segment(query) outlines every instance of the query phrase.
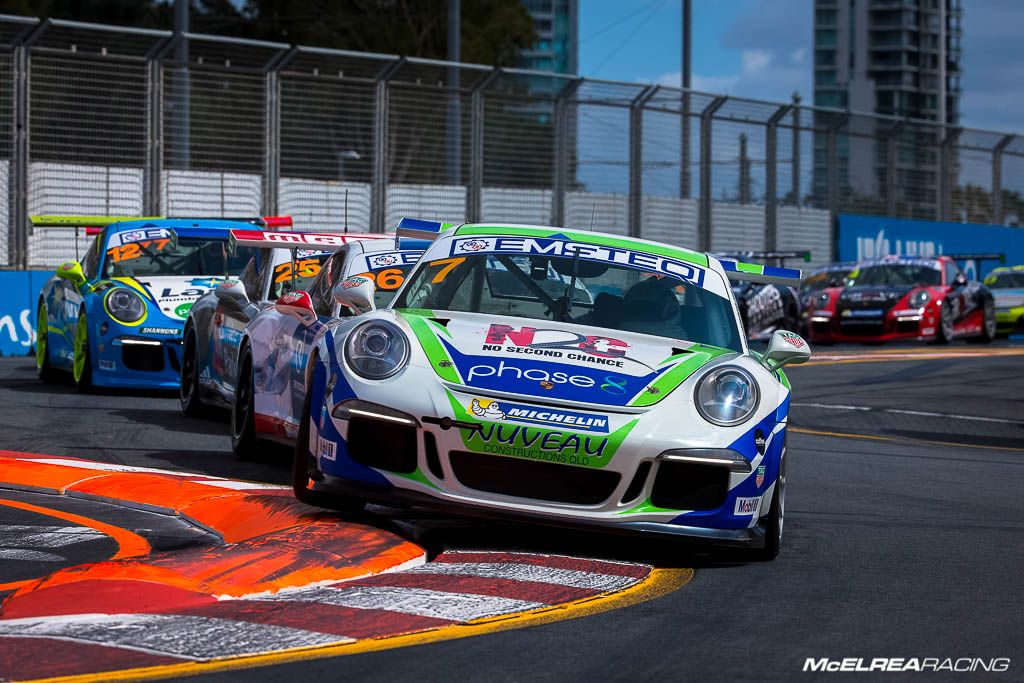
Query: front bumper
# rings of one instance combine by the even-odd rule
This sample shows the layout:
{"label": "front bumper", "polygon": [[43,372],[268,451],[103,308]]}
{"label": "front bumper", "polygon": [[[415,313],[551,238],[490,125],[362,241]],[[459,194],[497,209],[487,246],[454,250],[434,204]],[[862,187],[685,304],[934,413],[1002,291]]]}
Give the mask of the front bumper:
{"label": "front bumper", "polygon": [[877,318],[845,318],[835,315],[825,318],[811,314],[808,331],[810,343],[854,342],[875,342],[901,340],[935,340],[938,330],[938,321],[934,315],[910,315],[899,317],[887,312],[885,315]]}
{"label": "front bumper", "polygon": [[97,386],[111,388],[177,390],[180,386],[180,376],[182,357],[182,337],[154,337],[131,334],[116,334],[99,338],[93,343],[92,356],[92,383]]}
{"label": "front bumper", "polygon": [[500,510],[469,502],[444,500],[421,492],[393,487],[388,487],[323,475],[322,480],[314,483],[313,491],[356,498],[383,505],[397,504],[423,507],[468,517],[604,532],[677,537],[712,543],[716,545],[758,549],[764,547],[765,531],[763,522],[751,528],[737,529],[719,529],[646,521],[620,521],[612,522],[563,517],[537,512],[526,513]]}
{"label": "front bumper", "polygon": [[[384,503],[407,503],[455,511],[461,514],[482,515],[564,526],[677,536],[755,547],[764,540],[758,522],[768,511],[784,447],[785,425],[777,422],[775,409],[758,422],[747,425],[747,434],[731,446],[689,443],[674,437],[666,442],[666,431],[653,419],[631,428],[630,441],[610,455],[582,458],[535,450],[517,444],[490,442],[482,449],[472,435],[425,392],[401,396],[406,425],[391,422],[375,430],[362,418],[333,416],[339,405],[329,406],[314,399],[309,424],[308,461],[313,490],[354,496]],[[669,454],[691,452],[695,449],[720,453],[734,448],[744,467],[737,469]],[[507,437],[522,428],[485,422],[485,429],[503,429]],[[604,448],[604,436],[591,435],[590,452]],[[535,431],[523,438],[534,445],[548,442]],[[376,405],[381,413],[397,409],[360,401],[362,413]],[[758,431],[767,439],[760,454],[755,445]],[[324,396],[315,377],[311,397]],[[619,428],[614,422],[609,428],[609,443]],[[585,433],[572,438],[587,443]]]}
{"label": "front bumper", "polygon": [[997,309],[996,314],[997,334],[1001,335],[1018,334],[1024,333],[1024,307],[1014,308],[1015,309],[1003,310]]}

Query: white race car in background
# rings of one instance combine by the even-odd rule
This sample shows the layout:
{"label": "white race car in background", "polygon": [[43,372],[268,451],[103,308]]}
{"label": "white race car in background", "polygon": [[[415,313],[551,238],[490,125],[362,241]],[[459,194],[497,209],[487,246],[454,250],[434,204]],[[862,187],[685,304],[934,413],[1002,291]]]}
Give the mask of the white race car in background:
{"label": "white race car in background", "polygon": [[[749,547],[769,559],[778,552],[784,518],[785,434],[790,386],[780,366],[808,360],[810,347],[795,332],[776,331],[763,358],[748,349],[730,279],[785,285],[799,284],[800,271],[716,259],[669,245],[607,234],[538,227],[435,224],[439,234],[391,304],[353,320],[337,320],[325,326],[312,343],[292,480],[299,500],[340,509],[358,509],[367,501],[421,504],[477,514],[500,514],[544,522],[684,536]],[[353,277],[336,284],[334,298],[354,308],[374,308],[372,279]],[[561,284],[553,289],[551,271]]]}
{"label": "white race car in background", "polygon": [[[354,315],[359,312],[339,305],[331,297],[331,283],[357,274],[372,278],[376,285],[375,302],[382,306],[390,300],[426,244],[420,240],[396,242],[394,236],[359,234],[272,233],[256,230],[232,231],[232,241],[238,246],[260,249],[236,283],[229,281],[194,304],[185,332],[185,357],[182,370],[181,409],[188,415],[198,414],[202,403],[231,409],[233,451],[242,458],[252,456],[259,437],[292,443],[297,429],[297,412],[302,404],[302,383],[308,344],[324,322],[334,317]],[[280,248],[283,242],[292,248]]]}

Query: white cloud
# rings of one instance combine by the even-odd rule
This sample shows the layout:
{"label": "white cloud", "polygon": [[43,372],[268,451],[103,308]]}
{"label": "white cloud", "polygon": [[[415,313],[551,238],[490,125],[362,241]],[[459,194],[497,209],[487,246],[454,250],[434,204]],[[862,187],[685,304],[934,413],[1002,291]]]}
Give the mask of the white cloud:
{"label": "white cloud", "polygon": [[790,56],[791,63],[802,65],[806,57],[807,49],[802,47],[798,49],[793,51]]}
{"label": "white cloud", "polygon": [[742,69],[743,75],[757,75],[764,71],[771,63],[773,59],[771,51],[760,49],[754,50],[743,50],[741,54]]}
{"label": "white cloud", "polygon": [[[799,50],[782,59],[776,51],[764,49],[752,49],[741,51],[741,67],[738,73],[710,76],[697,73],[692,75],[692,86],[694,90],[713,94],[720,94],[780,101],[788,101],[794,92],[809,93],[809,70],[799,62],[804,57]],[[655,79],[655,83],[678,87],[681,80],[680,72],[669,72]]]}

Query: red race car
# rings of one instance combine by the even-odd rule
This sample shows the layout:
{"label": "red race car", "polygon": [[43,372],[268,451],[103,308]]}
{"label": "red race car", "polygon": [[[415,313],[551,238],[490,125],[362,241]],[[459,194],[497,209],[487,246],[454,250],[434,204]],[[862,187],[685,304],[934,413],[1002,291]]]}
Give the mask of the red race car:
{"label": "red race car", "polygon": [[957,259],[998,259],[1001,255],[981,254],[924,257],[890,256],[858,263],[848,277],[844,286],[824,289],[812,302],[809,332],[811,343],[856,342],[877,342],[893,340],[925,340],[945,343],[957,338],[965,338],[969,341],[988,342],[994,338],[996,330],[994,299],[990,291],[980,282],[969,281],[957,264]]}

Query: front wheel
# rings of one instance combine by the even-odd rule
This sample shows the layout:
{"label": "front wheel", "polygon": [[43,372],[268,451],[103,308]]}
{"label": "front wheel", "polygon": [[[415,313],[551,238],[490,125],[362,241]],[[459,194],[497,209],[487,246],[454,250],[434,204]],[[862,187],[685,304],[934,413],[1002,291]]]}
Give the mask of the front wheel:
{"label": "front wheel", "polygon": [[250,460],[254,458],[259,441],[255,433],[254,420],[254,404],[252,358],[252,352],[246,346],[239,364],[239,373],[236,379],[235,391],[231,412],[231,441],[232,449],[236,457],[242,460]]}
{"label": "front wheel", "polygon": [[990,343],[995,339],[997,327],[997,322],[995,316],[994,304],[991,299],[987,299],[984,304],[983,319],[981,331],[978,335],[968,338],[967,341],[971,343]]}
{"label": "front wheel", "polygon": [[785,487],[786,479],[785,468],[786,460],[784,455],[779,466],[779,472],[768,514],[765,519],[765,546],[753,553],[754,558],[760,561],[770,561],[775,559],[780,551],[783,529],[785,505]]}
{"label": "front wheel", "polygon": [[40,301],[38,308],[36,344],[36,365],[38,378],[45,383],[50,383],[56,380],[56,372],[50,363],[49,350],[47,308],[45,302]]}
{"label": "front wheel", "polygon": [[199,364],[197,339],[194,328],[189,328],[186,333],[183,347],[179,394],[180,406],[184,415],[191,417],[200,417],[204,415],[205,411],[199,396],[199,373],[198,368]]}
{"label": "front wheel", "polygon": [[[365,501],[352,497],[313,491],[308,488],[311,472],[316,468],[315,457],[310,451],[309,444],[310,439],[311,403],[309,387],[307,388],[300,419],[300,424],[293,458],[292,479],[294,495],[298,500],[309,505],[336,510],[346,514],[355,514],[363,510],[366,505]],[[310,362],[317,362],[312,357]]]}
{"label": "front wheel", "polygon": [[938,329],[936,332],[935,343],[940,344],[949,344],[953,337],[954,326],[952,314],[952,310],[947,301],[942,304],[940,311],[940,319]]}
{"label": "front wheel", "polygon": [[78,390],[82,392],[88,392],[92,390],[92,363],[87,320],[86,314],[83,312],[80,316],[77,323],[73,348],[73,379]]}

